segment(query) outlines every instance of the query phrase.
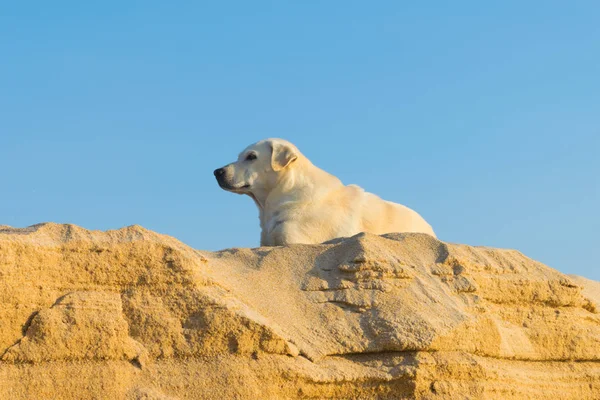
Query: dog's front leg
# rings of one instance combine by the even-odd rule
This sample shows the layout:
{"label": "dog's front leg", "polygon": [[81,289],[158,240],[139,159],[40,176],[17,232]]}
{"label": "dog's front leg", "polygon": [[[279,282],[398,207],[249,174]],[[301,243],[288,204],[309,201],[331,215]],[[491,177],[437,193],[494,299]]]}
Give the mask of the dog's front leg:
{"label": "dog's front leg", "polygon": [[310,237],[301,228],[298,223],[286,221],[279,221],[274,224],[269,232],[265,236],[267,246],[282,246],[290,244],[296,244],[300,243],[305,244],[312,244],[313,242]]}

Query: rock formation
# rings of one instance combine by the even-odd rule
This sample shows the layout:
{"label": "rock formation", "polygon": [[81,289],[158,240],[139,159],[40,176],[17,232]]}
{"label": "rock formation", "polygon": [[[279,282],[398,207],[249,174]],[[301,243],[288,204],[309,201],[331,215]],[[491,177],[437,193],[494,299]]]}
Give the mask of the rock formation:
{"label": "rock formation", "polygon": [[285,399],[292,398],[387,399],[600,399],[600,283],[562,274],[515,251],[443,243],[424,234],[360,235],[323,244],[251,249],[230,249],[217,252],[197,251],[170,237],[134,226],[108,232],[90,231],[72,225],[42,224],[22,229],[0,226],[0,399],[79,399],[83,398],[164,399]]}

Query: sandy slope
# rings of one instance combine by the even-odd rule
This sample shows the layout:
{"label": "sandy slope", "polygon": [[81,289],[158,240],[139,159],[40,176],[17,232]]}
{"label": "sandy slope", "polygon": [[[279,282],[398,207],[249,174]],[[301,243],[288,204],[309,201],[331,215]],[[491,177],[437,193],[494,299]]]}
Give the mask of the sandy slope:
{"label": "sandy slope", "polygon": [[90,231],[71,225],[43,224],[24,229],[0,228],[0,399],[73,398],[189,399],[368,398],[486,398],[587,399],[600,398],[600,283],[577,277],[568,277],[515,251],[447,244],[422,234],[362,235],[322,245],[299,245],[277,248],[233,249],[216,252],[197,251],[172,238],[135,226],[108,232]]}

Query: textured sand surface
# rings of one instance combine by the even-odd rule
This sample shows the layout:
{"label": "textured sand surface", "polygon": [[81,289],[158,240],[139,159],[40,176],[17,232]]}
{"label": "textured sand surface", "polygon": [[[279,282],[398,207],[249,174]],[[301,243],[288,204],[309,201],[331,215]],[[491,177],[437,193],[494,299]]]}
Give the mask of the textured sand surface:
{"label": "textured sand surface", "polygon": [[600,282],[566,276],[515,251],[447,244],[423,234],[360,235],[326,244],[204,252],[192,249],[173,238],[134,226],[114,231],[89,231],[72,225],[42,224],[20,230],[0,225],[0,399],[283,399],[287,398],[486,399],[600,399]]}

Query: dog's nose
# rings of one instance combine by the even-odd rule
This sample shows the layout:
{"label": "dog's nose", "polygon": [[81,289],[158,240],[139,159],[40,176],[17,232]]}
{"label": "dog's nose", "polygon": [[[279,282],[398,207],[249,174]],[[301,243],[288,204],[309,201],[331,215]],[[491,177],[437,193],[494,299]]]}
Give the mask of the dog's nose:
{"label": "dog's nose", "polygon": [[219,177],[223,175],[224,175],[225,171],[224,168],[218,168],[220,169],[216,169],[214,172],[215,177]]}

